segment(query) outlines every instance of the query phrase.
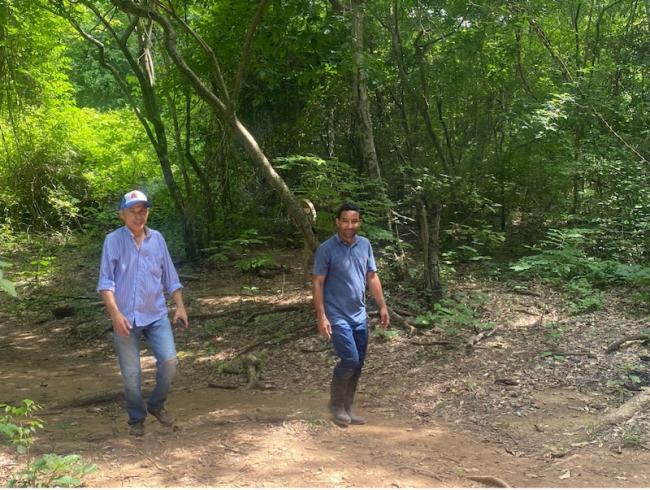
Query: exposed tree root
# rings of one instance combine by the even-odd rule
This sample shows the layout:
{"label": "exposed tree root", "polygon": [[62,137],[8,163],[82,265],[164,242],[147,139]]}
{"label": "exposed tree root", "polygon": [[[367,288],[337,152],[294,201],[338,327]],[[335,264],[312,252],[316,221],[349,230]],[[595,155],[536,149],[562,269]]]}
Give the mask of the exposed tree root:
{"label": "exposed tree root", "polygon": [[650,388],[643,387],[640,392],[616,409],[608,413],[604,418],[603,424],[614,425],[624,423],[636,414],[646,412],[650,406]]}
{"label": "exposed tree root", "polygon": [[505,488],[511,488],[511,486],[503,480],[499,478],[492,476],[466,476],[467,479],[481,483],[490,487]]}
{"label": "exposed tree root", "polygon": [[83,395],[79,396],[67,401],[56,403],[48,408],[48,410],[57,410],[63,408],[88,406],[114,402],[119,401],[123,398],[123,392],[120,388],[120,390],[107,391]]}

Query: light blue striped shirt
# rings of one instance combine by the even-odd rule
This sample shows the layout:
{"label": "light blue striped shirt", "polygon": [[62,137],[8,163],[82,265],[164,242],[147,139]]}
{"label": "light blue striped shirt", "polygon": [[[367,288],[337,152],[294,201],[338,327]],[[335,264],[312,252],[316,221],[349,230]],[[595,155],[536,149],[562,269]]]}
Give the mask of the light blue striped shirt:
{"label": "light blue striped shirt", "polygon": [[124,226],[115,230],[106,236],[103,247],[98,284],[97,288],[98,292],[108,290],[114,293],[118,308],[134,327],[144,327],[158,320],[168,313],[164,295],[165,290],[170,294],[182,286],[163,237],[159,232],[146,228],[146,236],[138,250],[133,234]]}

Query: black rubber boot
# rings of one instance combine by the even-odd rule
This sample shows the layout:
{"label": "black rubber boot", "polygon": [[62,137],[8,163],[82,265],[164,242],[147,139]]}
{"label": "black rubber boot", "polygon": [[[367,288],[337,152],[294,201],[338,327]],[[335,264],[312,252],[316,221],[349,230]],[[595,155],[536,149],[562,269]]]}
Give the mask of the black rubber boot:
{"label": "black rubber boot", "polygon": [[344,401],[344,407],[346,412],[350,419],[350,423],[353,425],[362,425],[366,423],[365,418],[353,414],[352,408],[359,378],[361,373],[357,373],[348,381],[346,395]]}
{"label": "black rubber boot", "polygon": [[351,420],[345,409],[344,404],[348,384],[349,380],[339,378],[333,376],[331,384],[331,398],[328,407],[333,417],[335,422],[342,425],[346,425],[351,423]]}

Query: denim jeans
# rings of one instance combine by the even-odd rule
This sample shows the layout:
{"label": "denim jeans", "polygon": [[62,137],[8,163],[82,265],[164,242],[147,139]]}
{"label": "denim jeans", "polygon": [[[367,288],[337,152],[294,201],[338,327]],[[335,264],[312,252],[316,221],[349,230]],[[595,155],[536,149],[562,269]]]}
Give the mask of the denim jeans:
{"label": "denim jeans", "polygon": [[357,324],[351,324],[340,322],[332,326],[332,334],[331,338],[335,350],[340,359],[334,369],[334,376],[341,379],[349,379],[356,374],[360,374],[363,366],[367,350],[368,342],[368,336],[367,321]]}
{"label": "denim jeans", "polygon": [[[112,333],[122,375],[127,410],[129,418],[128,423],[132,425],[143,421],[147,415],[147,408],[154,410],[159,410],[163,408],[175,374],[178,362],[171,325],[168,316],[164,317],[145,327],[134,327],[127,336],[122,336]],[[156,384],[146,404],[141,389],[140,339],[144,336],[156,360]]]}

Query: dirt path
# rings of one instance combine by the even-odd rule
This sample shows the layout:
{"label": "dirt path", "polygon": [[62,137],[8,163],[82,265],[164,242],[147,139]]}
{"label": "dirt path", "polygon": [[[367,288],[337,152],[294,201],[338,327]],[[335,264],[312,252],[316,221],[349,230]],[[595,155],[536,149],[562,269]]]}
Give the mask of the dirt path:
{"label": "dirt path", "polygon": [[[284,337],[251,350],[263,359],[263,390],[245,390],[245,375],[228,375],[219,368],[233,353],[271,336],[277,326],[290,324],[294,330],[311,322],[307,292],[298,277],[285,277],[270,281],[246,278],[254,297],[246,296],[237,286],[243,278],[202,268],[183,271],[201,279],[186,285],[192,313],[197,316],[239,307],[241,314],[194,321],[192,332],[178,339],[181,368],[168,406],[180,423],[174,432],[148,419],[144,439],[134,439],[127,434],[126,417],[119,400],[65,408],[60,405],[84,395],[120,390],[119,374],[109,337],[99,336],[88,342],[79,341],[79,318],[37,320],[40,314],[0,315],[0,401],[16,403],[27,397],[42,403],[44,426],[32,449],[32,455],[77,453],[100,467],[85,483],[95,487],[147,486],[400,487],[485,487],[473,477],[495,476],[517,487],[644,487],[650,484],[650,455],[641,443],[626,448],[625,439],[609,440],[590,431],[610,406],[624,402],[605,389],[606,365],[629,361],[626,357],[580,356],[552,362],[538,355],[545,347],[532,319],[510,317],[507,330],[488,339],[474,353],[416,345],[404,335],[386,341],[374,336],[359,396],[360,412],[369,419],[367,426],[340,428],[330,422],[326,412],[327,383],[334,358],[330,349],[314,336]],[[0,483],[26,460],[5,448],[0,448]],[[107,324],[100,311],[82,319],[100,333]],[[144,356],[145,390],[152,384],[152,357]],[[290,304],[298,305],[297,311],[263,315],[255,313]],[[233,390],[208,388],[209,381],[240,386]],[[580,332],[589,332],[583,317]],[[602,338],[593,338],[594,345],[604,343]],[[583,349],[591,348],[583,338]]]}

